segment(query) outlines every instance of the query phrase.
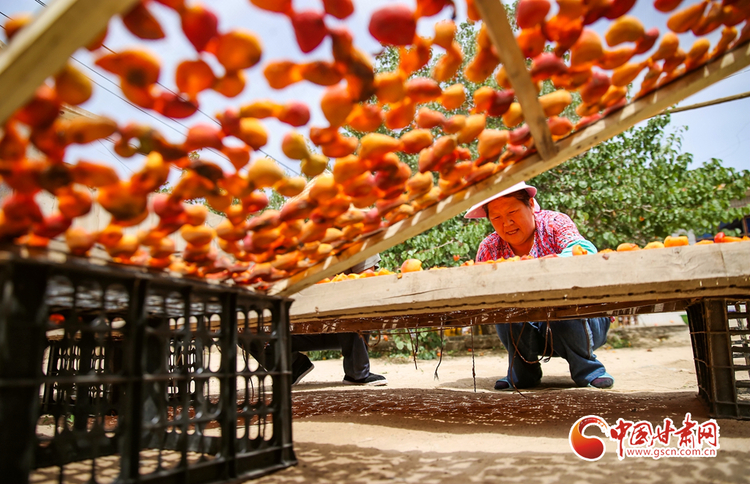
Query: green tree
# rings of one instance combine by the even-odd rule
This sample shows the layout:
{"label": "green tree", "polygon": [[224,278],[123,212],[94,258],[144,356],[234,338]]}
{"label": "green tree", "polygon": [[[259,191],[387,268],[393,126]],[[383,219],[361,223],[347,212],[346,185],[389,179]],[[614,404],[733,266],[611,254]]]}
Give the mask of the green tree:
{"label": "green tree", "polygon": [[729,221],[742,216],[742,210],[730,207],[730,201],[742,198],[750,186],[750,172],[723,167],[720,160],[713,159],[694,169],[689,169],[693,159],[692,155],[681,150],[685,127],[669,133],[667,129],[670,121],[669,114],[650,119],[646,126],[631,129],[554,168],[532,179],[530,183],[539,188],[538,200],[542,208],[566,213],[574,220],[582,234],[600,248],[608,247],[615,248],[619,243],[632,242],[642,245],[656,239],[661,239],[681,229],[693,230],[698,234],[715,231],[720,221]]}

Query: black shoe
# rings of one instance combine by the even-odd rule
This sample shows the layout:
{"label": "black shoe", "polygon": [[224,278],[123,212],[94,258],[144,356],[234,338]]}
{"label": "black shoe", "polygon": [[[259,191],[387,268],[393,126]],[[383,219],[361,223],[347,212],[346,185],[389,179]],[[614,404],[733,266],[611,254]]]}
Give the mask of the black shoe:
{"label": "black shoe", "polygon": [[296,385],[309,373],[314,369],[314,366],[307,356],[300,353],[292,364],[292,385]]}
{"label": "black shoe", "polygon": [[600,377],[596,378],[589,383],[589,386],[601,389],[606,389],[612,387],[614,383],[614,379],[607,375]]}
{"label": "black shoe", "polygon": [[511,386],[507,379],[500,379],[498,380],[497,380],[494,386],[494,389],[500,391],[504,390],[508,390]]}
{"label": "black shoe", "polygon": [[380,386],[387,385],[387,380],[384,376],[376,374],[371,373],[368,377],[361,379],[356,380],[349,376],[345,376],[343,380],[343,384],[357,385]]}

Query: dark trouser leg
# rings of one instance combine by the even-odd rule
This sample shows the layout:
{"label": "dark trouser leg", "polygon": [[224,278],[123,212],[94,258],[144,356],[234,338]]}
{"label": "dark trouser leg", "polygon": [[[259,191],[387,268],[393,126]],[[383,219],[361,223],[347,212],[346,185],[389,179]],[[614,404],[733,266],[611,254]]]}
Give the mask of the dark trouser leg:
{"label": "dark trouser leg", "polygon": [[540,349],[539,340],[539,331],[529,323],[507,323],[496,325],[496,330],[501,341],[508,352],[508,366],[507,379],[517,388],[529,388],[535,386],[540,382],[542,375],[541,364],[537,362]]}
{"label": "dark trouser leg", "polygon": [[[603,364],[598,361],[593,351],[605,343],[610,321],[609,318],[593,318],[591,319],[577,319],[549,322],[552,334],[553,349],[556,354],[568,361],[571,377],[578,386],[585,386],[594,379],[606,374],[606,370]],[[541,323],[543,331],[546,323]]]}
{"label": "dark trouser leg", "polygon": [[[356,380],[366,378],[370,373],[368,349],[366,341],[356,333],[339,333],[333,334],[292,335],[292,362],[296,359],[301,351],[342,350],[344,374]],[[369,334],[364,337],[369,339]]]}

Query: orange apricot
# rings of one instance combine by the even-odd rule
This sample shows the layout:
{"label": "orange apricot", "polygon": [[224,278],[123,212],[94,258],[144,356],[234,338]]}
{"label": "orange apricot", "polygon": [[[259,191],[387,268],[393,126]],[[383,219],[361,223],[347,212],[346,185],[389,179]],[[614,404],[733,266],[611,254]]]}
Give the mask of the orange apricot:
{"label": "orange apricot", "polygon": [[543,52],[547,40],[542,31],[541,25],[532,28],[522,29],[517,38],[517,42],[520,49],[524,56],[528,58],[532,58],[537,56]]}
{"label": "orange apricot", "polygon": [[137,195],[132,193],[130,183],[126,182],[118,182],[120,183],[110,185],[100,188],[97,198],[98,203],[106,210],[111,213],[114,218],[120,220],[126,220],[133,219],[146,212],[147,200],[146,196]]}
{"label": "orange apricot", "polygon": [[493,159],[498,157],[501,153],[504,147],[508,143],[510,133],[506,130],[499,130],[485,129],[479,134],[478,138],[479,142],[477,148],[479,155],[485,159]]}
{"label": "orange apricot", "polygon": [[158,21],[146,6],[146,2],[139,2],[126,14],[122,16],[123,23],[130,32],[137,37],[146,40],[155,40],[164,38],[165,34]]}
{"label": "orange apricot", "polygon": [[708,60],[708,51],[711,45],[709,40],[705,38],[701,38],[696,41],[686,56],[685,61],[685,66],[687,71],[693,70],[703,64]]}
{"label": "orange apricot", "polygon": [[638,245],[631,243],[623,243],[619,245],[618,246],[616,250],[619,252],[626,251],[631,251],[640,250],[640,248]]}
{"label": "orange apricot", "polygon": [[377,40],[383,44],[387,45],[402,46],[412,44],[416,31],[416,19],[413,11],[401,4],[381,8],[375,11],[371,17],[368,29],[371,35]]}
{"label": "orange apricot", "polygon": [[353,5],[352,0],[323,0],[324,9],[326,14],[331,15],[339,19],[344,19],[348,17],[353,13],[354,9]]}
{"label": "orange apricot", "polygon": [[343,78],[343,73],[339,64],[325,61],[316,61],[299,65],[298,68],[301,77],[309,82],[322,86],[330,86],[338,84]]}
{"label": "orange apricot", "polygon": [[346,120],[346,124],[357,131],[364,132],[372,132],[378,129],[382,124],[384,119],[384,115],[382,111],[377,105],[369,103],[362,103],[355,105]]}
{"label": "orange apricot", "polygon": [[435,127],[440,126],[446,121],[445,116],[441,113],[437,111],[430,110],[429,108],[423,107],[418,112],[415,120],[417,125],[421,128],[426,129],[430,129]]}
{"label": "orange apricot", "polygon": [[642,24],[637,18],[630,16],[623,16],[613,21],[605,35],[605,39],[610,48],[625,42],[637,42],[644,36],[645,30]]}
{"label": "orange apricot", "polygon": [[385,125],[388,129],[395,130],[404,128],[412,122],[415,116],[417,104],[407,97],[402,100],[402,101],[391,106],[391,110],[385,113]]}
{"label": "orange apricot", "polygon": [[586,65],[596,61],[603,56],[604,53],[599,35],[592,30],[585,28],[571,48],[570,66],[579,66]]}
{"label": "orange apricot", "polygon": [[199,225],[195,226],[187,224],[181,228],[180,233],[183,239],[187,242],[197,247],[203,246],[209,244],[216,235],[215,230],[205,225]]}
{"label": "orange apricot", "polygon": [[328,166],[328,158],[324,155],[315,153],[308,158],[301,160],[300,167],[302,173],[309,177],[314,177],[324,172]]}
{"label": "orange apricot", "polygon": [[321,99],[321,108],[325,117],[332,126],[340,126],[346,121],[347,117],[352,110],[354,103],[345,85],[336,85],[326,89]]}
{"label": "orange apricot", "polygon": [[573,128],[572,122],[568,119],[555,116],[551,116],[547,121],[552,135],[560,137],[565,136],[571,132]]}
{"label": "orange apricot", "polygon": [[467,117],[464,127],[457,133],[456,138],[458,144],[467,144],[474,140],[485,128],[486,124],[486,115],[482,114],[475,114]]}
{"label": "orange apricot", "polygon": [[298,67],[294,62],[288,61],[273,61],[268,63],[264,69],[264,75],[270,87],[274,89],[282,89],[303,79]]}
{"label": "orange apricot", "polygon": [[79,256],[85,256],[92,247],[96,241],[96,234],[89,233],[85,229],[78,227],[70,227],[65,233],[65,241],[71,254]]}
{"label": "orange apricot", "polygon": [[596,63],[596,65],[605,70],[613,70],[625,64],[632,58],[635,53],[635,48],[629,47],[624,47],[610,51],[604,51],[603,55]]}
{"label": "orange apricot", "polygon": [[155,84],[158,80],[160,72],[160,63],[152,54],[144,50],[127,50],[117,53],[106,54],[100,57],[95,61],[96,65],[120,77],[130,85],[135,87],[144,88]]}
{"label": "orange apricot", "polygon": [[205,61],[199,59],[194,61],[183,61],[177,66],[175,74],[175,82],[179,91],[185,93],[190,97],[194,97],[201,92],[212,87],[216,81],[216,77],[211,68]]}
{"label": "orange apricot", "polygon": [[33,128],[44,128],[52,124],[59,114],[61,107],[61,103],[55,91],[47,85],[41,85],[35,92],[33,97],[20,109],[14,115],[17,120]]}
{"label": "orange apricot", "polygon": [[265,128],[261,122],[254,118],[242,118],[239,122],[239,129],[237,133],[233,133],[234,135],[256,151],[267,143],[267,133]]}
{"label": "orange apricot", "polygon": [[304,159],[309,157],[310,153],[304,136],[296,132],[292,131],[285,135],[282,141],[282,150],[288,158],[298,160]]}
{"label": "orange apricot", "polygon": [[376,133],[369,133],[362,138],[360,142],[360,146],[358,154],[361,159],[376,159],[381,157],[387,153],[395,151],[399,149],[400,144],[399,140],[393,138],[387,135]]}
{"label": "orange apricot", "polygon": [[562,75],[566,73],[568,69],[564,62],[558,57],[552,53],[542,53],[533,59],[530,71],[533,83],[548,79],[554,75]]}
{"label": "orange apricot", "polygon": [[724,18],[724,10],[721,2],[713,1],[705,15],[700,20],[700,21],[693,25],[691,29],[696,36],[701,36],[709,34],[722,25]]}
{"label": "orange apricot", "polygon": [[375,75],[374,85],[377,97],[381,103],[395,103],[401,101],[406,94],[404,78],[400,72],[396,71],[397,72],[387,72],[379,73]]}
{"label": "orange apricot", "polygon": [[502,119],[506,127],[511,128],[516,126],[520,124],[524,119],[520,104],[515,102],[510,105],[508,110],[503,114]]}
{"label": "orange apricot", "polygon": [[684,0],[654,0],[654,7],[661,12],[667,13],[672,11],[678,7],[682,2]]}
{"label": "orange apricot", "polygon": [[720,39],[715,46],[710,55],[711,58],[714,58],[722,54],[726,51],[737,36],[738,33],[736,28],[732,26],[727,26],[722,30],[722,34]]}
{"label": "orange apricot", "polygon": [[611,83],[609,76],[601,72],[595,72],[592,76],[591,80],[579,90],[583,103],[591,105],[597,103],[610,87]]}
{"label": "orange apricot", "polygon": [[631,83],[639,74],[644,69],[644,64],[635,64],[627,63],[622,66],[614,70],[611,80],[612,85],[619,87],[624,87]]}
{"label": "orange apricot", "polygon": [[71,220],[89,213],[92,206],[92,198],[89,191],[74,187],[62,189],[57,193],[58,203],[58,209],[62,215]]}
{"label": "orange apricot", "polygon": [[218,36],[216,40],[215,53],[217,60],[229,71],[235,71],[249,68],[254,66],[260,61],[262,54],[262,48],[260,40],[252,33],[243,29],[237,29]]}
{"label": "orange apricot", "polygon": [[464,71],[464,76],[470,81],[476,83],[483,83],[494,71],[499,63],[499,58],[489,49],[479,49],[474,57],[466,67]]}
{"label": "orange apricot", "polygon": [[432,79],[420,77],[415,77],[406,82],[405,87],[406,95],[410,97],[413,102],[420,103],[424,103],[433,101],[441,97],[442,91],[438,83]]}
{"label": "orange apricot", "polygon": [[167,91],[162,91],[154,100],[153,109],[163,115],[170,118],[181,119],[192,116],[197,111],[198,107],[196,103],[191,100]]}
{"label": "orange apricot", "polygon": [[226,97],[231,98],[235,97],[242,93],[246,85],[246,80],[244,72],[240,70],[234,71],[228,70],[223,77],[217,78],[212,88],[216,92]]}
{"label": "orange apricot", "polygon": [[180,12],[182,30],[189,41],[198,52],[204,51],[211,40],[218,35],[218,19],[216,15],[200,4],[193,4],[184,8]]}
{"label": "orange apricot", "polygon": [[409,154],[414,154],[418,153],[423,149],[431,145],[434,139],[432,133],[426,129],[415,129],[401,136],[400,140],[400,151]]}
{"label": "orange apricot", "polygon": [[545,18],[550,9],[550,2],[547,0],[520,0],[516,6],[516,21],[519,28],[524,29],[532,28],[541,24]]}
{"label": "orange apricot", "polygon": [[654,27],[648,30],[644,33],[643,37],[636,42],[635,51],[634,50],[635,55],[644,53],[650,50],[654,45],[659,36],[659,29]]}
{"label": "orange apricot", "polygon": [[79,105],[91,98],[93,90],[93,82],[79,70],[69,63],[64,68],[55,75],[55,90],[60,101],[73,105]]}
{"label": "orange apricot", "polygon": [[306,125],[309,121],[310,117],[310,112],[308,106],[301,102],[293,101],[282,106],[278,114],[277,118],[280,122],[288,124],[294,127],[298,127]]}
{"label": "orange apricot", "polygon": [[671,236],[667,236],[664,241],[664,246],[667,247],[685,246],[689,245],[689,241],[687,236],[677,236],[675,237]]}
{"label": "orange apricot", "polygon": [[284,178],[284,171],[274,160],[264,157],[265,158],[260,158],[251,163],[247,170],[247,178],[254,187],[258,189],[272,187],[277,183]]}
{"label": "orange apricot", "polygon": [[700,22],[708,2],[707,0],[704,0],[700,2],[675,13],[668,19],[667,26],[670,30],[676,33],[684,33]]}
{"label": "orange apricot", "polygon": [[556,116],[560,114],[566,107],[572,103],[572,98],[570,93],[565,90],[561,89],[551,93],[540,96],[538,100],[543,110],[546,117]]}
{"label": "orange apricot", "polygon": [[457,109],[462,106],[466,99],[466,93],[463,84],[458,83],[450,86],[443,90],[439,100],[445,109],[451,111]]}
{"label": "orange apricot", "polygon": [[359,143],[358,139],[353,136],[349,137],[343,136],[337,131],[335,134],[333,139],[329,142],[321,145],[322,154],[327,157],[334,157],[334,158],[346,156],[352,154],[356,150]]}

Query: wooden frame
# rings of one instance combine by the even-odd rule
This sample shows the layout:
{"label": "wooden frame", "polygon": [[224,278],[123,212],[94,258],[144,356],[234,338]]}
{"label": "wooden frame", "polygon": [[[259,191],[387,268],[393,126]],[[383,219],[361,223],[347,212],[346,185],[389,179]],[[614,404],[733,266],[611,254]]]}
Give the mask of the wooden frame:
{"label": "wooden frame", "polygon": [[522,161],[505,169],[489,178],[453,195],[405,220],[398,223],[353,245],[337,256],[332,256],[312,267],[274,286],[272,292],[287,296],[294,294],[324,278],[329,277],[341,272],[373,255],[385,250],[425,231],[457,215],[485,199],[521,181],[527,180],[554,167],[602,142],[623,132],[641,121],[657,115],[687,97],[750,65],[750,43],[745,43],[732,51],[629,104],[592,125],[557,142],[558,151],[552,158],[545,160],[538,154],[534,154]]}
{"label": "wooden frame", "polygon": [[[485,309],[508,308],[520,311],[532,308],[574,308],[605,304],[615,307],[633,307],[655,302],[715,296],[750,295],[750,241],[706,246],[690,246],[632,252],[597,254],[589,256],[532,260],[472,266],[377,277],[334,283],[316,285],[296,295],[290,314],[291,323],[337,319],[390,317],[419,314]],[[567,316],[575,315],[575,311],[566,311]]]}
{"label": "wooden frame", "polygon": [[3,100],[0,104],[0,124],[4,123],[19,107],[23,106],[45,80],[65,66],[69,58],[78,48],[91,42],[103,31],[112,16],[129,10],[139,0],[55,0],[29,25],[20,31],[0,54],[0,93],[3,93]]}

